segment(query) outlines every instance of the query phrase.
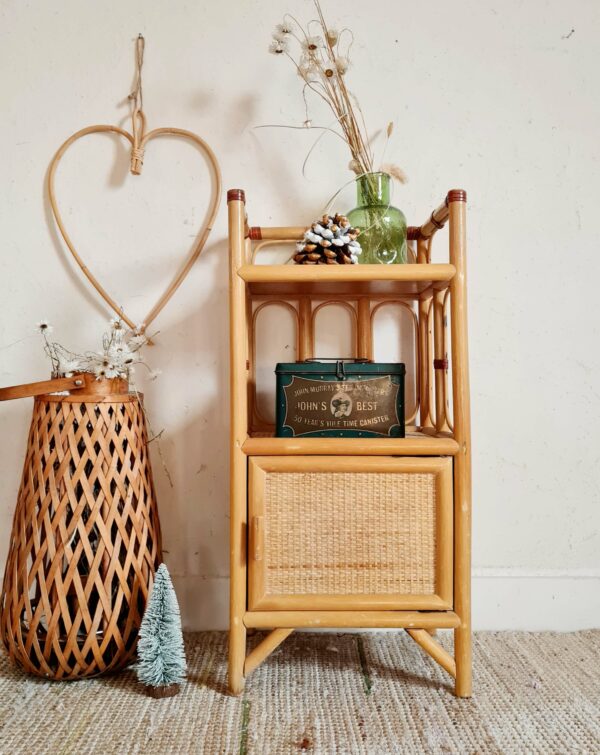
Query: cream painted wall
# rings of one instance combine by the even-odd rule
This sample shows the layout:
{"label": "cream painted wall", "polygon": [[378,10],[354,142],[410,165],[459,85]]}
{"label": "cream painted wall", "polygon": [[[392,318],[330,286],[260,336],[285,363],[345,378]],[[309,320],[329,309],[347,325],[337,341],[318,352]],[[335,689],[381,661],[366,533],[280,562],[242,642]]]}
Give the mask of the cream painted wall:
{"label": "cream painted wall", "polygon": [[[596,295],[600,266],[596,215],[600,197],[600,101],[597,83],[600,4],[593,2],[459,0],[453,3],[328,1],[325,8],[332,23],[351,24],[356,34],[350,82],[373,129],[398,120],[390,156],[402,164],[412,180],[394,197],[413,223],[421,222],[451,186],[469,190],[469,262],[474,441],[474,532],[475,624],[480,627],[569,628],[600,625],[600,397],[599,308]],[[172,125],[196,131],[211,144],[221,160],[225,186],[246,188],[251,223],[293,224],[311,221],[331,194],[348,179],[346,154],[333,140],[323,140],[304,180],[300,168],[313,135],[297,131],[251,129],[265,123],[301,124],[304,119],[298,81],[287,63],[267,54],[270,31],[285,9],[306,18],[310,3],[237,2],[205,3],[170,0],[24,2],[1,0],[0,52],[2,115],[0,126],[2,173],[0,211],[1,264],[0,383],[6,385],[44,378],[49,370],[32,326],[43,315],[53,321],[56,339],[80,349],[94,348],[109,316],[66,257],[52,225],[44,193],[44,175],[53,152],[71,132],[92,123],[124,123],[133,73],[132,40],[140,30],[148,38],[143,92],[150,126]],[[227,313],[226,213],[224,205],[205,253],[159,322],[160,336],[147,358],[164,373],[156,383],[142,383],[155,430],[164,428],[163,451],[175,485],[171,488],[155,454],[154,461],[168,564],[176,580],[187,627],[225,627],[228,588]],[[60,171],[58,186],[71,232],[111,292],[141,320],[192,237],[203,211],[207,170],[193,148],[167,141],[149,146],[142,178],[129,177],[124,147],[108,138],[95,137],[75,148]],[[0,563],[5,558],[31,406],[25,401],[0,405]]]}

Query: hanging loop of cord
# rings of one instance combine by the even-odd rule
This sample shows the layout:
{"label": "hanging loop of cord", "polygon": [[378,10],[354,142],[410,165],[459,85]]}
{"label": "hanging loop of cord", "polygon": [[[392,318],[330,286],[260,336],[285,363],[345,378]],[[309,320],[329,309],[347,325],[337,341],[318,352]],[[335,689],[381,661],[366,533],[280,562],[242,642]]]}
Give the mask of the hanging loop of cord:
{"label": "hanging loop of cord", "polygon": [[132,103],[132,128],[133,142],[131,151],[130,172],[135,175],[140,175],[142,170],[144,154],[143,140],[145,131],[146,123],[143,107],[142,70],[144,58],[145,40],[141,32],[136,39],[136,79],[134,89],[129,96],[129,99]]}

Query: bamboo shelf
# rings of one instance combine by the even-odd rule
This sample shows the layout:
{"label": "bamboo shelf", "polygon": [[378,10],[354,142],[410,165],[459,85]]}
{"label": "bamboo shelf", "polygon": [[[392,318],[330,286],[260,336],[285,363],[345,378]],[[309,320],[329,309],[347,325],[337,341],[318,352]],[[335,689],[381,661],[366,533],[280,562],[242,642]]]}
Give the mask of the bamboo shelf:
{"label": "bamboo shelf", "polygon": [[246,455],[303,455],[307,454],[324,455],[361,455],[365,454],[390,456],[403,455],[428,455],[453,456],[460,450],[457,442],[450,436],[436,436],[414,431],[407,427],[406,438],[278,438],[265,434],[247,438],[241,448]]}
{"label": "bamboo shelf", "polygon": [[[247,221],[244,191],[228,191],[230,256],[231,472],[230,534],[231,554],[229,684],[232,694],[242,693],[246,677],[298,628],[401,628],[453,678],[457,697],[471,696],[471,633],[470,600],[471,458],[466,306],[466,193],[453,189],[422,225],[408,228],[410,263],[402,265],[308,266],[257,263],[258,252],[267,245],[289,244],[302,236],[304,227],[250,227]],[[355,356],[373,360],[373,337],[377,310],[391,303],[409,311],[415,349],[411,376],[414,396],[406,411],[407,432],[404,438],[276,438],[273,424],[260,413],[257,391],[256,317],[265,307],[280,306],[293,314],[298,360],[315,358],[316,313],[330,304],[351,310]],[[448,262],[431,264],[432,238],[448,224]],[[454,631],[454,652],[450,655],[434,638],[436,628]],[[266,636],[247,654],[247,629],[266,630]]]}
{"label": "bamboo shelf", "polygon": [[447,289],[456,271],[452,264],[430,264],[426,266],[420,264],[388,265],[316,266],[292,265],[269,265],[249,264],[239,267],[238,274],[249,285],[250,295],[270,295],[291,296],[295,294],[320,296],[325,295],[343,295],[403,296],[417,297],[427,291]]}

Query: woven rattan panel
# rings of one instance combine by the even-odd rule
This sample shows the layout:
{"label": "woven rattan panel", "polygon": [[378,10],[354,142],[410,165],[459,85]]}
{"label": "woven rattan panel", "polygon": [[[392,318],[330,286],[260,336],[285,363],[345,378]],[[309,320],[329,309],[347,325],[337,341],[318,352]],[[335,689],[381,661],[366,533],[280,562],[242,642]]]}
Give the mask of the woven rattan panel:
{"label": "woven rattan panel", "polygon": [[436,487],[434,473],[277,473],[266,475],[265,504],[266,539],[266,594],[431,594],[435,593]]}

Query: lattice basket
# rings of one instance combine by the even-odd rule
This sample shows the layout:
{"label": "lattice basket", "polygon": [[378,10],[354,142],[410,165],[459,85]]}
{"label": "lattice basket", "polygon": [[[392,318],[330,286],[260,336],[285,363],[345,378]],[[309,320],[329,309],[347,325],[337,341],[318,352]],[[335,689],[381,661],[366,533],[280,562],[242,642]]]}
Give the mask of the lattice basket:
{"label": "lattice basket", "polygon": [[[138,631],[155,570],[160,562],[161,546],[160,528],[147,444],[147,433],[142,405],[137,395],[129,393],[125,380],[96,380],[87,374],[0,391],[0,399],[40,394],[35,399],[22,478],[14,517],[0,605],[0,634],[11,658],[28,672],[56,680],[84,678],[125,667],[134,654]],[[72,392],[65,394],[47,393],[67,388]]]}

